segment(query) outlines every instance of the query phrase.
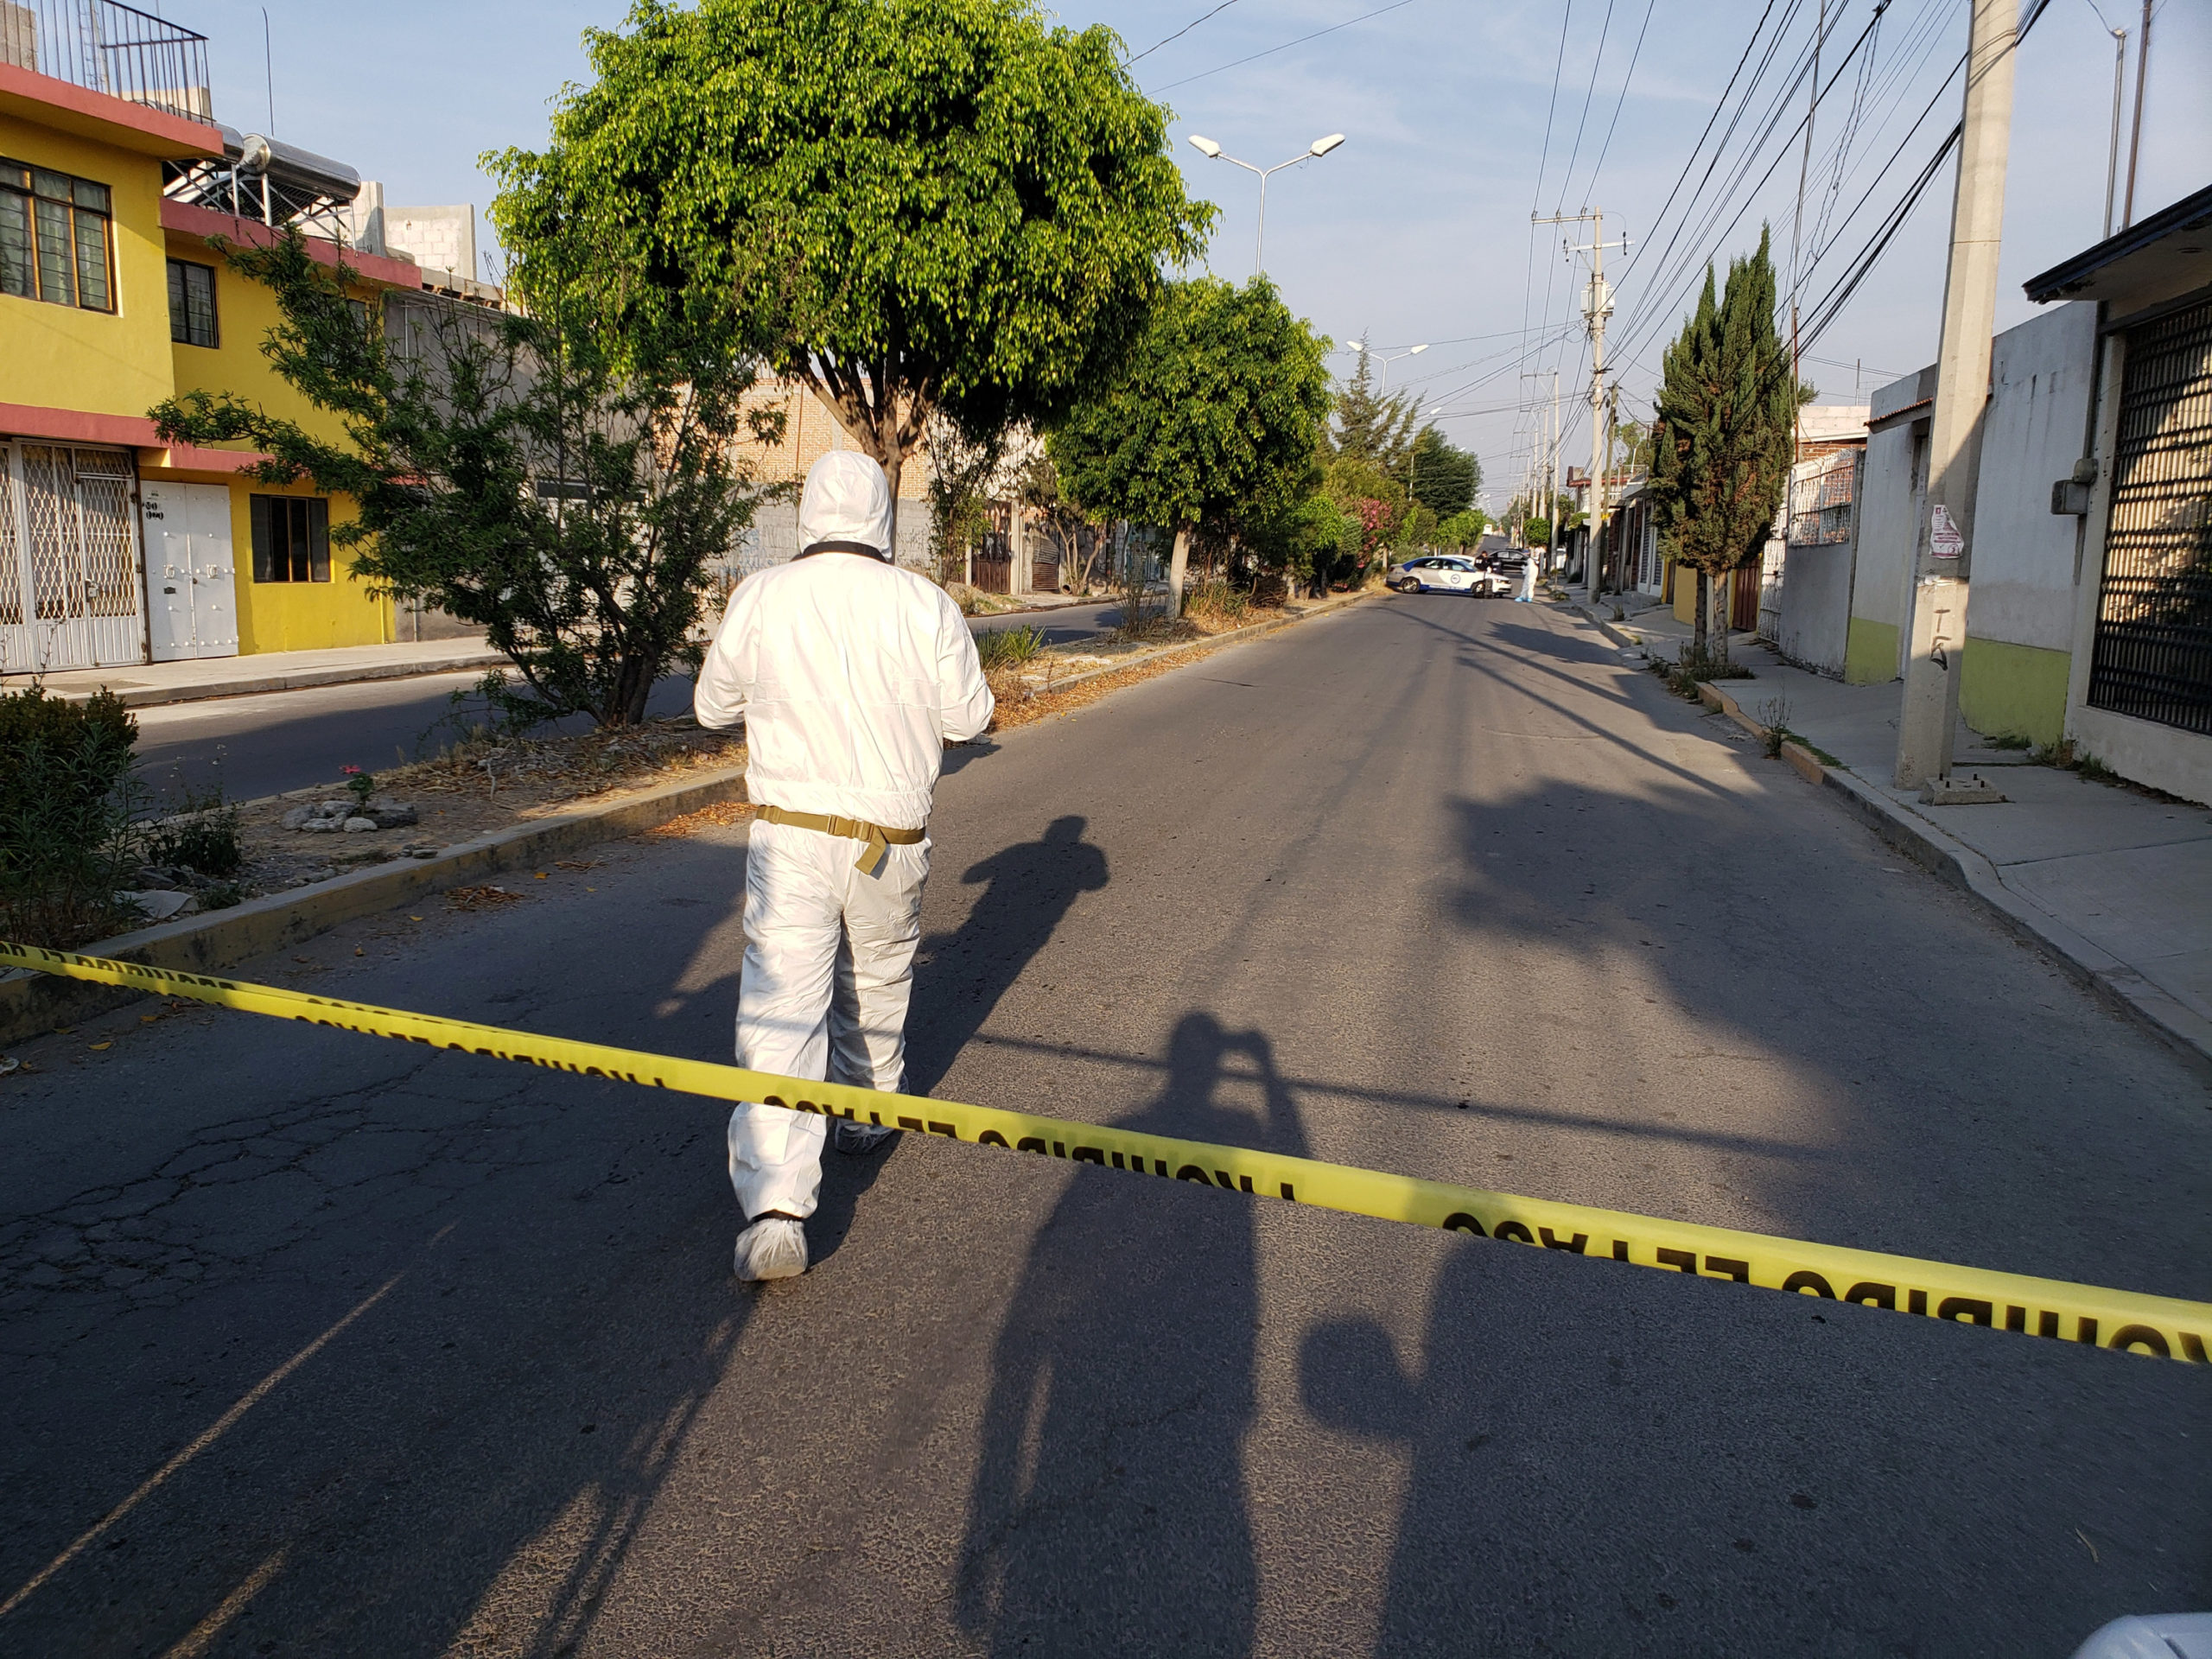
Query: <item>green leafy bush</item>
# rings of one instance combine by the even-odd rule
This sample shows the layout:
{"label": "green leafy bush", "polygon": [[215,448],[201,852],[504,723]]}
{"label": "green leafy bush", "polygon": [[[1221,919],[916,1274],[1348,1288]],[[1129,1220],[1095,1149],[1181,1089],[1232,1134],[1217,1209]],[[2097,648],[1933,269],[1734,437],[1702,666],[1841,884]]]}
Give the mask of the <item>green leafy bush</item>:
{"label": "green leafy bush", "polygon": [[137,723],[118,698],[104,691],[83,704],[52,698],[35,684],[21,693],[0,693],[0,934],[14,941],[66,948],[130,925],[137,914],[114,897],[137,866],[130,798]]}

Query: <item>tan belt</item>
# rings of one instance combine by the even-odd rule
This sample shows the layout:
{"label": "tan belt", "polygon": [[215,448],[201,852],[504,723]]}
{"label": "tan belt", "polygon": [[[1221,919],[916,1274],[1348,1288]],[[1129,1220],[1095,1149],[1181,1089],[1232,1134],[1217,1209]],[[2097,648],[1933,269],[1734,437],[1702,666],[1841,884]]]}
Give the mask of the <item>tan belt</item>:
{"label": "tan belt", "polygon": [[771,804],[762,804],[758,815],[766,821],[867,843],[854,867],[872,876],[878,873],[890,845],[917,845],[925,838],[926,829],[895,829],[861,820],[831,815],[795,811]]}

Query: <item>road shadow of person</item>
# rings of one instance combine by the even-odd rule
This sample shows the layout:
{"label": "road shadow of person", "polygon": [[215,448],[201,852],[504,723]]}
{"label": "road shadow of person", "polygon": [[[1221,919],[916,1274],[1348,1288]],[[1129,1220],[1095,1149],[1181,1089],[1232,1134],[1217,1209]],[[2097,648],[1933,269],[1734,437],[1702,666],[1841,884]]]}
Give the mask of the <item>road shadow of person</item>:
{"label": "road shadow of person", "polygon": [[923,940],[908,1025],[907,1092],[925,1094],[936,1086],[1029,962],[1044,948],[1080,894],[1104,888],[1110,876],[1105,852],[1083,839],[1087,820],[1070,814],[1053,820],[1039,840],[1013,844],[969,867],[960,878],[963,885],[988,884],[957,931]]}
{"label": "road shadow of person", "polygon": [[[959,1622],[989,1652],[1245,1654],[1253,1647],[1258,1572],[1239,1462],[1255,1412],[1256,1292],[1254,1204],[1240,1195],[1078,1168],[1035,1243],[999,1338],[955,1595]],[[1225,1031],[1210,1015],[1192,1014],[1175,1028],[1163,1093],[1119,1127],[1303,1155],[1305,1140],[1265,1037]],[[1256,1116],[1220,1099],[1224,1083],[1257,1084],[1263,1104]]]}

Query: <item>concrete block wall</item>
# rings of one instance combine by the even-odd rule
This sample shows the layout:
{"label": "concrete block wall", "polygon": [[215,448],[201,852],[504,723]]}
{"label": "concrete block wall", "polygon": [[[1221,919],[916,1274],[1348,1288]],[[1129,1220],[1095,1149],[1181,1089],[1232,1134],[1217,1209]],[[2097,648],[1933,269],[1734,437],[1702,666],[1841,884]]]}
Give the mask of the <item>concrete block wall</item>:
{"label": "concrete block wall", "polygon": [[[1982,733],[2055,744],[2063,734],[2082,550],[2082,520],[2050,512],[2050,489],[2088,449],[2096,343],[2096,306],[2087,302],[2060,304],[1996,337],[1979,457],[1966,646],[1962,655],[1961,709],[1969,726]],[[1933,365],[1877,391],[1859,505],[1859,542],[1843,673],[1853,683],[1885,682],[1899,675],[1924,502],[1928,416],[1936,378]]]}
{"label": "concrete block wall", "polygon": [[2098,308],[2088,302],[2058,305],[1996,338],[1978,479],[1961,708],[1969,726],[1983,734],[2024,736],[2042,744],[2057,743],[2063,731],[2082,538],[2082,518],[2050,512],[2051,489],[2088,450]]}
{"label": "concrete block wall", "polygon": [[1844,678],[1856,684],[1897,678],[1901,668],[1901,641],[1908,613],[1924,479],[1928,408],[1936,387],[1933,366],[1876,390],[1870,402],[1870,433],[1858,505],[1856,556],[1845,651]]}

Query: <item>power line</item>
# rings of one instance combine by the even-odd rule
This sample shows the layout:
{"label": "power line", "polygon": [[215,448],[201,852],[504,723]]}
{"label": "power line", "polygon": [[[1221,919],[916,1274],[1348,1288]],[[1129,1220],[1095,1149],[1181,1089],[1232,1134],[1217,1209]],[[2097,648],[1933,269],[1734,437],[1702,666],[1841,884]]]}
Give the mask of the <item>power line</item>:
{"label": "power line", "polygon": [[[1758,181],[1745,195],[1741,205],[1717,238],[1711,237],[1712,226],[1731,200],[1749,168],[1777,130],[1783,113],[1809,69],[1810,53],[1801,57],[1799,72],[1776,95],[1764,130],[1743,152],[1719,196],[1707,211],[1690,247],[1671,268],[1662,260],[1662,275],[1647,288],[1622,327],[1625,354],[1640,348],[1652,327],[1660,322],[1688,282],[1694,282],[1699,264],[1710,264],[1713,253],[1699,250],[1727,239],[1787,155],[1789,143],[1813,118],[1809,111],[1786,136]],[[1822,87],[1817,89],[1813,107],[1818,107],[1874,32],[1882,14],[1879,9]],[[1808,272],[1817,261],[1818,254],[1802,268]],[[1687,216],[1676,232],[1688,226]]]}
{"label": "power line", "polygon": [[1575,163],[1579,157],[1580,148],[1599,73],[1614,7],[1614,0],[1607,0],[1585,99],[1568,162],[1563,174],[1559,201],[1555,206],[1555,213],[1563,212],[1564,202]]}
{"label": "power line", "polygon": [[1299,38],[1178,80],[1152,90],[1154,95],[1227,71],[1296,47],[1414,3],[1415,0],[1394,0],[1389,3],[1362,15]]}
{"label": "power line", "polygon": [[[1685,203],[1683,215],[1660,259],[1662,273],[1669,271],[1669,261],[1684,231],[1689,228],[1691,216],[1750,108],[1754,94],[1773,61],[1789,24],[1802,4],[1802,0],[1791,0],[1750,81],[1746,82],[1738,105],[1688,201]],[[1701,243],[1719,210],[1725,208],[1728,192],[1733,188],[1733,180],[1725,187],[1715,207],[1707,210],[1701,228],[1694,235],[1694,244]],[[1630,334],[1648,308],[1640,302],[1622,326],[1623,334]],[[1660,289],[1671,289],[1676,276],[1662,276]],[[1787,89],[1775,99],[1773,108],[1778,110],[1788,97]],[[1685,267],[1696,262],[1695,246],[1685,257]],[[1636,262],[1633,258],[1622,273],[1624,283],[1634,270]],[[1746,153],[1754,156],[1765,134]],[[1734,177],[1740,180],[1744,165],[1739,162]]]}
{"label": "power line", "polygon": [[1607,131],[1585,195],[1583,206],[1587,207],[1590,190],[1593,190],[1607,156],[1640,55],[1641,50],[1656,0],[1647,0],[1644,16]]}
{"label": "power line", "polygon": [[1555,58],[1554,76],[1548,107],[1546,128],[1540,153],[1539,168],[1532,196],[1532,216],[1540,206],[1543,177],[1548,166],[1549,142],[1563,65],[1564,52],[1572,14],[1573,0],[1567,0],[1563,12],[1560,45]]}
{"label": "power line", "polygon": [[[1744,67],[1765,27],[1777,0],[1769,0],[1721,95],[1700,137],[1684,163],[1662,208],[1653,220],[1653,237],[1665,219],[1722,110],[1726,107]],[[1624,282],[1633,271],[1641,257],[1641,248],[1630,257],[1621,276]],[[1643,245],[1650,245],[1649,237]]]}
{"label": "power line", "polygon": [[1167,44],[1186,34],[1220,12],[1238,3],[1238,0],[1220,0],[1220,3],[1217,4],[1188,23],[1127,60],[1125,67],[1133,65]]}

